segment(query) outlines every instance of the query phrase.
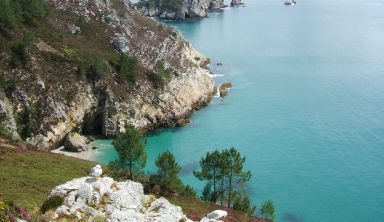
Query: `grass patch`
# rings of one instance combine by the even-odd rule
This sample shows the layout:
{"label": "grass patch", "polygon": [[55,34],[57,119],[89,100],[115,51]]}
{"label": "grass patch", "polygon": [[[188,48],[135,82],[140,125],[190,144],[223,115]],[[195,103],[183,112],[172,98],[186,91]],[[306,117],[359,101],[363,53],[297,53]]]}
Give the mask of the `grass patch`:
{"label": "grass patch", "polygon": [[0,175],[0,199],[14,201],[19,205],[26,207],[29,210],[38,211],[43,204],[51,190],[56,186],[64,183],[75,178],[86,176],[89,169],[94,166],[93,162],[86,161],[60,155],[52,154],[48,152],[43,152],[30,150],[21,152],[16,149],[11,149],[6,145],[13,143],[1,136],[3,140],[0,144]]}

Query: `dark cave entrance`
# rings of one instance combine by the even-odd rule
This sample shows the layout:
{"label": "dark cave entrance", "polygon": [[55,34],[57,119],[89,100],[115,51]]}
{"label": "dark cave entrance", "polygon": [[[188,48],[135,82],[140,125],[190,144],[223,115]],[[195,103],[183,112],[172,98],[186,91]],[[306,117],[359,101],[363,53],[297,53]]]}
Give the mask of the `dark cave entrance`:
{"label": "dark cave entrance", "polygon": [[99,112],[94,115],[85,117],[81,133],[84,135],[103,135],[103,112]]}

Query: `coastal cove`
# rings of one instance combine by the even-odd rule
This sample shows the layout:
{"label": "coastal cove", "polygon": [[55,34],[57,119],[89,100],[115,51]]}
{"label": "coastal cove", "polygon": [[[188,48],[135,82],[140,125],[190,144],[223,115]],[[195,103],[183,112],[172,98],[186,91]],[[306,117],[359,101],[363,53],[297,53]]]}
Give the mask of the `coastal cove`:
{"label": "coastal cove", "polygon": [[[168,149],[175,155],[182,168],[182,179],[200,191],[203,185],[190,173],[198,167],[198,161],[209,150],[235,147],[247,157],[246,166],[253,174],[248,189],[253,202],[260,208],[260,203],[269,199],[275,203],[278,222],[337,222],[384,221],[384,194],[382,190],[384,186],[384,136],[384,24],[384,3],[379,0],[364,2],[353,0],[298,1],[298,5],[286,7],[282,1],[245,1],[246,7],[228,8],[220,12],[212,12],[207,19],[184,23],[168,22],[168,24],[177,26],[191,45],[211,59],[216,83],[231,81],[234,86],[224,100],[215,98],[209,106],[195,112],[190,119],[192,123],[182,128],[160,129],[147,137],[147,173],[155,171],[154,161],[158,155]],[[98,146],[89,158],[105,164],[117,157],[109,140],[97,140],[91,145]],[[224,66],[215,66],[220,61]]]}

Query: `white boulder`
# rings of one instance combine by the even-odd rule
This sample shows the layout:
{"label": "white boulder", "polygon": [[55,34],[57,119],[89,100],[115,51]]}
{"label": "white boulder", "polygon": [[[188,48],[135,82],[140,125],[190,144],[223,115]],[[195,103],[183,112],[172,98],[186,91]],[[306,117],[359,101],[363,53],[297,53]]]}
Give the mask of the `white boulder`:
{"label": "white boulder", "polygon": [[58,186],[49,194],[49,198],[59,196],[64,198],[63,204],[56,209],[53,220],[64,217],[80,220],[91,221],[96,217],[100,217],[105,218],[105,221],[110,222],[176,222],[182,221],[187,222],[192,222],[185,215],[180,207],[172,205],[166,199],[162,198],[157,199],[153,196],[144,194],[143,187],[140,183],[130,181],[120,182],[115,182],[112,178],[106,177],[101,178],[83,177],[68,182]]}

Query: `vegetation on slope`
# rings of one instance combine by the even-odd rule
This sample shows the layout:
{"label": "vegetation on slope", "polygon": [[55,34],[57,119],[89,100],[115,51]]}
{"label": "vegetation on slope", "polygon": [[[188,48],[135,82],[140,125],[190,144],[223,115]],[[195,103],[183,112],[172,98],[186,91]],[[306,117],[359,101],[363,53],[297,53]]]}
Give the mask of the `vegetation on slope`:
{"label": "vegetation on slope", "polygon": [[[0,200],[14,201],[18,205],[25,207],[32,213],[32,216],[40,213],[40,209],[46,199],[49,192],[56,186],[64,183],[70,180],[88,175],[89,169],[95,165],[95,163],[74,158],[47,152],[37,151],[32,148],[26,148],[24,144],[15,142],[0,134],[0,173]],[[187,197],[167,197],[172,203],[182,207],[184,212],[192,219],[199,219],[209,212],[216,209],[221,209],[228,210],[229,216],[226,221],[247,222],[260,222],[265,220],[247,216],[247,214],[229,209],[194,198],[188,198]],[[103,168],[108,171],[106,167]]]}
{"label": "vegetation on slope", "polygon": [[6,137],[0,135],[0,199],[14,201],[18,204],[25,207],[29,210],[37,211],[47,197],[48,193],[56,186],[74,178],[82,177],[88,174],[89,169],[94,166],[94,163],[48,152],[36,151],[32,148],[27,148],[24,144],[13,142]]}

